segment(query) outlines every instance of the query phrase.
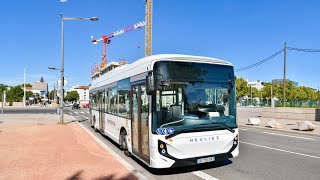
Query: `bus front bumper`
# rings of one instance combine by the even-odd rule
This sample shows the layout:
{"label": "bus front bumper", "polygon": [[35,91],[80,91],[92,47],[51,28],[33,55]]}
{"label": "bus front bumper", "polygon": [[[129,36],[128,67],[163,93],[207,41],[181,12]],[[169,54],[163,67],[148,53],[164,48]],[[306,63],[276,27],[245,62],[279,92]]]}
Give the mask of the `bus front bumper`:
{"label": "bus front bumper", "polygon": [[[237,157],[239,153],[239,148],[238,143],[234,144],[228,152],[220,154],[215,154],[199,157],[190,158],[182,159],[178,159],[168,154],[164,155],[162,155],[156,151],[152,152],[156,152],[151,160],[151,167],[156,168],[169,168],[187,166],[191,166],[201,164],[203,163],[199,163],[199,159],[211,159],[211,161],[207,163],[213,163],[217,161],[222,161],[233,157]],[[157,149],[156,147],[155,150]]]}

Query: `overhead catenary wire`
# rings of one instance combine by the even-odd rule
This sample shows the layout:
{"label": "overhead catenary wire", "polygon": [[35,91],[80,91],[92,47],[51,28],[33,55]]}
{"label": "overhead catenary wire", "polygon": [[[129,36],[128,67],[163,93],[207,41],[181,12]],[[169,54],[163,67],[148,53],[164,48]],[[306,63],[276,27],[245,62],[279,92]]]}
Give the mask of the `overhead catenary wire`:
{"label": "overhead catenary wire", "polygon": [[238,72],[250,69],[258,66],[264,63],[269,61],[274,58],[280,54],[285,50],[283,49],[282,49],[278,51],[272,55],[262,60],[248,66],[243,67],[241,68],[235,69],[235,72]]}
{"label": "overhead catenary wire", "polygon": [[305,52],[320,52],[320,49],[306,49],[291,47],[287,47],[288,50],[296,51]]}

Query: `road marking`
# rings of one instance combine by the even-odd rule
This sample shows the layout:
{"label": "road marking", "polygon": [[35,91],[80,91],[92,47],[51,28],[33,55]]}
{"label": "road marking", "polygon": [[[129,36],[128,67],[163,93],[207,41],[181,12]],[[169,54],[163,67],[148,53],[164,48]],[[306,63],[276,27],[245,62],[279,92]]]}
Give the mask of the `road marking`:
{"label": "road marking", "polygon": [[249,130],[247,129],[241,129],[239,130],[245,131]]}
{"label": "road marking", "polygon": [[110,153],[123,165],[136,176],[140,179],[147,179],[146,177],[139,172],[131,165],[127,162],[120,156],[104,143],[91,132],[85,127],[80,123],[77,121],[78,124],[99,144],[106,150]]}
{"label": "road marking", "polygon": [[320,157],[316,156],[314,156],[306,154],[299,153],[285,150],[280,149],[276,148],[274,148],[266,146],[255,144],[241,141],[239,142],[241,143],[250,145],[264,148],[278,151],[285,152],[298,155],[309,157],[313,158],[320,159]]}
{"label": "road marking", "polygon": [[303,137],[295,136],[288,135],[284,134],[280,134],[268,132],[263,132],[261,133],[275,135],[279,136],[283,136],[288,137],[297,138],[309,140],[315,140],[315,139]]}
{"label": "road marking", "polygon": [[86,112],[81,112],[79,113],[84,114]]}
{"label": "road marking", "polygon": [[86,119],[87,121],[89,118],[82,115],[79,116],[82,117]]}
{"label": "road marking", "polygon": [[191,173],[203,179],[208,180],[220,180],[216,178],[205,173],[201,171],[195,171]]}

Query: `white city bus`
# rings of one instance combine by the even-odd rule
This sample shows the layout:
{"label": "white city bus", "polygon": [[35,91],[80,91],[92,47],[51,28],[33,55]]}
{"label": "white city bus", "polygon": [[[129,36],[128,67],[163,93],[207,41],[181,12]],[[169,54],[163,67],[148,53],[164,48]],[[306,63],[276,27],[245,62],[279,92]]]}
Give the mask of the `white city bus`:
{"label": "white city bus", "polygon": [[239,142],[236,115],[235,88],[235,80],[233,67],[231,63],[216,59],[196,56],[163,54],[146,57],[129,64],[116,68],[94,80],[90,88],[90,122],[95,129],[118,143],[126,155],[133,155],[152,168],[164,168],[193,165],[222,160],[238,156],[239,152],[238,146]]}

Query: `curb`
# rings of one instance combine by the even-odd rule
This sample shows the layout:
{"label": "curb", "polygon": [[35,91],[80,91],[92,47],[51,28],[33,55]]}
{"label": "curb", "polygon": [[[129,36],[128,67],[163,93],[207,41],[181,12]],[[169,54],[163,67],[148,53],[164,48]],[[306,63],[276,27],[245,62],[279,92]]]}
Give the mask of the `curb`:
{"label": "curb", "polygon": [[121,157],[109,147],[98,138],[85,127],[79,122],[77,120],[77,124],[86,132],[100,145],[113,156],[125,167],[133,174],[140,179],[147,179],[146,177],[139,172],[131,165]]}
{"label": "curb", "polygon": [[248,125],[240,125],[238,124],[239,127],[251,128],[254,129],[267,130],[277,132],[283,132],[292,134],[297,135],[304,135],[316,137],[320,137],[320,134],[310,134],[306,132],[300,131],[287,130],[279,129],[269,128],[256,126]]}

